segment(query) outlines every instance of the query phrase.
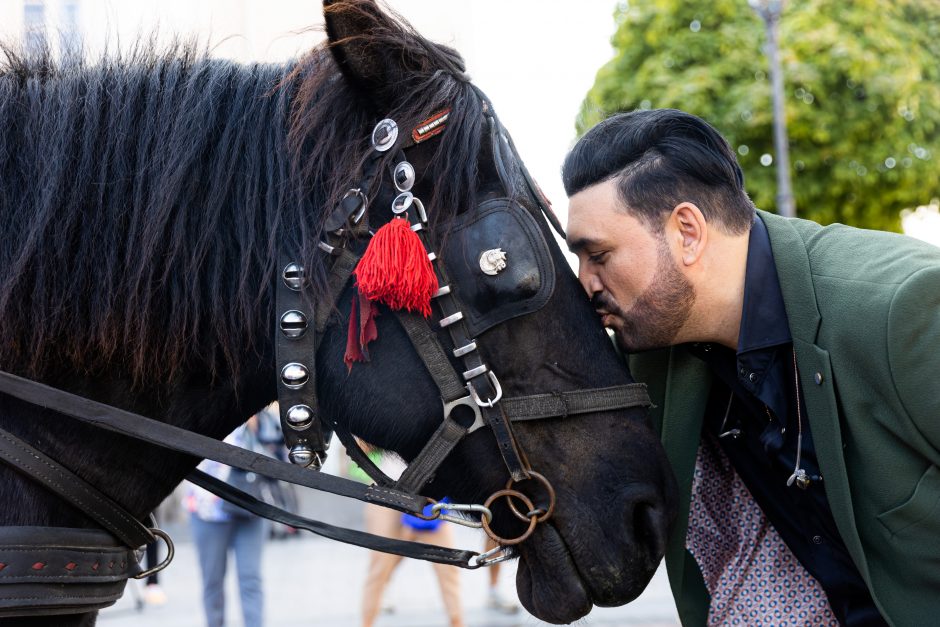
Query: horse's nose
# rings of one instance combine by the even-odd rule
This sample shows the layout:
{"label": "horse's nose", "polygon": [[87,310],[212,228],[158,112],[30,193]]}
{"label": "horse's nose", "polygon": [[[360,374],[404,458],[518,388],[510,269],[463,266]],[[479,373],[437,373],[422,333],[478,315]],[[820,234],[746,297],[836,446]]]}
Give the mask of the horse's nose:
{"label": "horse's nose", "polygon": [[664,504],[659,500],[645,499],[631,502],[632,509],[631,516],[635,543],[646,549],[653,563],[658,563],[665,553],[667,538],[669,531],[669,518],[666,514]]}

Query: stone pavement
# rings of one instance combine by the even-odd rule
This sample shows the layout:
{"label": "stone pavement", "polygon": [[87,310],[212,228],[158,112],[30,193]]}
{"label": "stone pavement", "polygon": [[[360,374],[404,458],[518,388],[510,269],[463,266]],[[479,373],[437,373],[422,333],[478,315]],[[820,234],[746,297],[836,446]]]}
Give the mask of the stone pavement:
{"label": "stone pavement", "polygon": [[[263,560],[266,626],[271,627],[355,627],[359,624],[360,593],[368,558],[366,550],[327,540],[302,531],[300,536],[266,542]],[[131,581],[122,599],[114,606],[103,611],[97,624],[102,627],[202,627],[204,623],[201,606],[200,580],[195,551],[185,518],[163,525],[175,539],[176,559],[159,577],[169,601],[163,606],[148,606],[141,602],[143,590],[141,582]],[[391,605],[394,611],[380,615],[375,627],[446,627],[447,623],[435,578],[430,565],[405,559],[394,575],[385,595],[385,605]],[[620,608],[597,608],[578,624],[586,626],[673,627],[679,624],[662,567],[644,594],[631,604]],[[488,574],[482,570],[461,572],[463,600],[467,627],[546,626],[521,609],[515,614],[502,614],[485,608]],[[304,492],[300,512],[334,523],[361,528],[361,503],[326,495]],[[228,627],[242,626],[238,602],[237,583],[230,564],[226,587]],[[504,563],[500,578],[501,592],[515,600],[515,562]],[[482,537],[478,531],[457,526],[456,533],[458,544],[463,547],[480,549]]]}

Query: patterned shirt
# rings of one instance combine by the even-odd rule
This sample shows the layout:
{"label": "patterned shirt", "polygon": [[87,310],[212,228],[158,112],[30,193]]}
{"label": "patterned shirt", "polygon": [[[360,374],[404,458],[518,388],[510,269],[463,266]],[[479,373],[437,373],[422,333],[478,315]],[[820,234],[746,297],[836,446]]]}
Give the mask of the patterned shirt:
{"label": "patterned shirt", "polygon": [[[791,335],[769,239],[763,222],[755,217],[749,240],[742,315],[737,352],[715,344],[692,344],[689,351],[707,363],[715,378],[704,416],[703,442],[711,438],[730,472],[726,478],[714,472],[722,463],[696,469],[700,475],[710,468],[714,475],[709,481],[730,484],[718,490],[702,482],[698,488],[712,491],[710,496],[693,493],[693,501],[715,499],[715,491],[737,499],[733,508],[727,503],[714,503],[718,520],[739,525],[736,531],[754,528],[755,535],[725,537],[742,553],[725,562],[732,570],[712,577],[713,583],[734,581],[733,589],[747,581],[762,589],[770,581],[800,581],[809,595],[799,607],[816,607],[816,591],[822,588],[832,610],[827,615],[850,627],[885,625],[839,534],[826,497],[802,393],[797,413],[797,385]],[[799,451],[801,468],[810,480],[806,488],[786,483],[796,469]],[[785,548],[791,561],[763,561],[770,553],[778,554]],[[715,518],[702,517],[697,524],[715,524]],[[724,603],[711,589],[714,605]],[[792,568],[806,571],[795,580]],[[776,619],[751,624],[782,624]],[[756,549],[759,553],[745,558],[743,554]],[[705,566],[702,573],[715,571],[713,566]],[[700,546],[692,554],[703,553]],[[771,552],[760,553],[760,546]]]}

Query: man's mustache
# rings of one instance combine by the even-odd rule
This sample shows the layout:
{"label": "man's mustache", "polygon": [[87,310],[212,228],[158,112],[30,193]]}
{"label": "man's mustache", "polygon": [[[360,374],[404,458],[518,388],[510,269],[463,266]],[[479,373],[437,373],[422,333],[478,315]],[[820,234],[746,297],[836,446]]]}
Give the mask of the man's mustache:
{"label": "man's mustache", "polygon": [[620,307],[604,292],[599,292],[592,295],[591,302],[595,311],[600,310],[616,315],[620,315]]}

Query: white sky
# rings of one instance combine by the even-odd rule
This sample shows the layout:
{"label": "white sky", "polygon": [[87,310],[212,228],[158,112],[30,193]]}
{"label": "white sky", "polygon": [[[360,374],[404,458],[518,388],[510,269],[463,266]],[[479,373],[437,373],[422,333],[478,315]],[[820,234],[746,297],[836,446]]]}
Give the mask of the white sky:
{"label": "white sky", "polygon": [[[386,4],[403,15],[427,38],[450,45],[462,53],[473,81],[490,96],[505,126],[509,129],[526,164],[550,199],[564,223],[567,203],[558,171],[566,152],[574,138],[574,120],[583,97],[592,84],[597,69],[613,56],[609,41],[615,27],[612,15],[617,0],[579,0],[575,2],[552,0],[387,0]],[[160,29],[161,33],[198,34],[202,40],[215,45],[215,55],[243,60],[284,60],[306,50],[323,35],[298,32],[322,23],[322,4],[314,0],[63,0],[45,0],[48,23],[53,30],[61,25],[66,4],[78,4],[78,29],[89,48],[100,48],[106,39],[128,42],[138,33]],[[0,0],[0,35],[22,32],[22,0]]]}

